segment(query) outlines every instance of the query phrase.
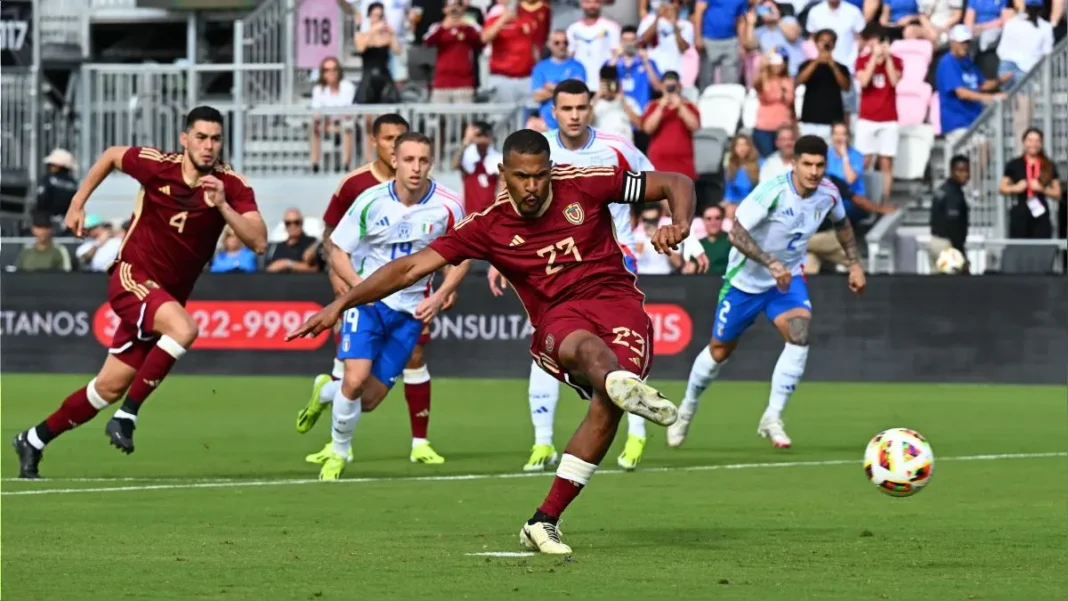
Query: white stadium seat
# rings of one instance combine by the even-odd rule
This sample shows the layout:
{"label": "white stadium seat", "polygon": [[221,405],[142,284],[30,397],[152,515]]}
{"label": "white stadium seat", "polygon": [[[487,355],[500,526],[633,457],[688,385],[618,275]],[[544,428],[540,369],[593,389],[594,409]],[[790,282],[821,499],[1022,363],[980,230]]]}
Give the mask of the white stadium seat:
{"label": "white stadium seat", "polygon": [[795,88],[795,114],[799,121],[802,111],[804,98],[806,86],[803,83]]}
{"label": "white stadium seat", "polygon": [[900,127],[900,132],[897,155],[893,168],[895,179],[906,180],[918,180],[924,178],[931,155],[935,139],[934,128],[927,124]]}
{"label": "white stadium seat", "polygon": [[702,128],[714,128],[723,130],[732,136],[737,130],[746,94],[745,87],[739,84],[714,84],[707,87],[702,93],[698,104]]}
{"label": "white stadium seat", "polygon": [[757,112],[760,104],[758,94],[755,89],[750,89],[744,99],[742,111],[742,127],[751,131],[755,126]]}

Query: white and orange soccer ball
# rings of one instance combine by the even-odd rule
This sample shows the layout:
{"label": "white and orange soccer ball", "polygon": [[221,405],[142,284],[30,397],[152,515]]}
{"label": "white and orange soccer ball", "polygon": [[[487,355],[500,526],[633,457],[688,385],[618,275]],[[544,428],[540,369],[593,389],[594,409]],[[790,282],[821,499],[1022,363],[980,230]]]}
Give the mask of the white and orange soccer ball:
{"label": "white and orange soccer ball", "polygon": [[958,249],[950,247],[944,250],[940,253],[936,260],[936,269],[943,274],[957,274],[961,272],[964,267],[966,260],[963,254]]}
{"label": "white and orange soccer ball", "polygon": [[933,472],[934,462],[933,450],[925,438],[916,431],[905,428],[892,428],[879,433],[868,443],[864,458],[864,471],[871,482],[883,493],[897,497],[908,497],[922,490],[929,481]]}

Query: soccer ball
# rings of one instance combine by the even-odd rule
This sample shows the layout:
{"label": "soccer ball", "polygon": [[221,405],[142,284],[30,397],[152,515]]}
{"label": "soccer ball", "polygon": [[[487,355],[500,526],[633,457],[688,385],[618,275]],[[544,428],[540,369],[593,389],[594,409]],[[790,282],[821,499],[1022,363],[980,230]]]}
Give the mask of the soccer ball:
{"label": "soccer ball", "polygon": [[922,435],[913,430],[905,428],[894,428],[878,433],[867,445],[864,460],[864,471],[871,482],[883,493],[897,497],[907,497],[919,492],[929,481],[933,472],[934,456],[930,445]]}
{"label": "soccer ball", "polygon": [[958,249],[950,247],[944,250],[940,253],[936,261],[936,267],[938,271],[943,274],[956,274],[961,272],[965,264],[966,260],[963,254]]}

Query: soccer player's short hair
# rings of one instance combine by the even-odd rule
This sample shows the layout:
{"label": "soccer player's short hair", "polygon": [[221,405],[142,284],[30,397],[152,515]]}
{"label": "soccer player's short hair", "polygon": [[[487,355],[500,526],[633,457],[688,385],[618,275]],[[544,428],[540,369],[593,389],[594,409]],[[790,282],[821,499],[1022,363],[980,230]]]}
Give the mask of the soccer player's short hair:
{"label": "soccer player's short hair", "polygon": [[637,35],[637,27],[633,25],[626,25],[621,28],[621,34],[632,33]]}
{"label": "soccer player's short hair", "polygon": [[950,170],[954,169],[962,163],[970,167],[970,160],[966,156],[961,154],[957,154],[952,157],[950,161]]}
{"label": "soccer player's short hair", "polygon": [[394,143],[394,150],[396,153],[404,142],[414,142],[422,144],[432,148],[432,142],[429,137],[418,131],[409,131],[398,136]]}
{"label": "soccer player's short hair", "polygon": [[194,107],[187,115],[185,121],[185,130],[190,129],[196,122],[201,121],[216,123],[222,126],[224,122],[222,113],[213,107],[205,105]]}
{"label": "soccer player's short hair", "polygon": [[372,123],[372,136],[377,137],[381,129],[385,125],[394,125],[402,127],[406,130],[410,130],[411,128],[409,123],[405,118],[398,114],[394,113],[389,113],[378,116]]}
{"label": "soccer player's short hair", "polygon": [[800,155],[804,154],[813,155],[820,155],[826,157],[828,150],[827,142],[822,137],[811,135],[804,135],[799,138],[795,144],[794,155]]}
{"label": "soccer player's short hair", "polygon": [[558,95],[562,94],[584,94],[588,97],[592,96],[591,92],[584,81],[576,79],[567,79],[557,84],[554,88],[552,98],[554,106],[557,100]]}
{"label": "soccer player's short hair", "polygon": [[503,154],[506,158],[512,153],[516,153],[526,155],[550,155],[550,148],[548,140],[542,133],[529,129],[523,129],[512,133],[505,139],[503,146]]}

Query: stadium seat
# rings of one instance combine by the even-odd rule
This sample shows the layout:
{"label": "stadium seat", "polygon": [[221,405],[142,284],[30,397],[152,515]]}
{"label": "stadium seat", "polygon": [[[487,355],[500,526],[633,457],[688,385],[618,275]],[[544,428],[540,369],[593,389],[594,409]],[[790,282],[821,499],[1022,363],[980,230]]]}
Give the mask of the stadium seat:
{"label": "stadium seat", "polygon": [[803,101],[806,87],[803,83],[795,88],[795,113],[799,119],[802,112],[803,105]]}
{"label": "stadium seat", "polygon": [[923,124],[927,119],[932,91],[931,86],[924,82],[909,82],[901,81],[896,89],[896,101],[898,116],[898,122],[902,127]]}
{"label": "stadium seat", "polygon": [[742,115],[742,127],[748,130],[752,130],[754,128],[759,106],[759,98],[756,89],[749,89],[743,102]]}
{"label": "stadium seat", "polygon": [[867,198],[875,204],[881,204],[883,200],[883,180],[882,173],[875,171],[865,171],[862,176],[864,181],[865,187],[867,194]]}
{"label": "stadium seat", "polygon": [[1001,259],[1001,272],[1015,274],[1050,274],[1054,271],[1053,266],[1059,252],[1057,248],[1050,246],[1008,246],[1004,249]]}
{"label": "stadium seat", "polygon": [[688,87],[684,87],[680,95],[686,100],[695,104],[699,102],[700,93],[698,88],[693,86]]}
{"label": "stadium seat", "polygon": [[912,40],[897,40],[891,46],[891,53],[902,60],[904,68],[901,81],[913,83],[923,82],[926,78],[933,54],[933,46],[929,41],[914,39]]}
{"label": "stadium seat", "polygon": [[934,132],[932,127],[927,124],[901,126],[897,157],[894,163],[894,178],[901,180],[919,180],[925,176],[934,143]]}
{"label": "stadium seat", "polygon": [[694,145],[695,167],[698,174],[717,174],[722,171],[724,151],[727,144],[733,134],[722,129],[704,127],[694,133]]}
{"label": "stadium seat", "polygon": [[732,135],[737,131],[746,93],[745,87],[739,84],[714,84],[707,87],[702,93],[698,104],[702,128],[717,128],[725,131]]}
{"label": "stadium seat", "polygon": [[942,135],[940,120],[940,106],[939,95],[936,93],[932,93],[929,106],[928,118],[927,120],[931,125],[936,135]]}
{"label": "stadium seat", "polygon": [[700,69],[700,58],[696,49],[691,46],[687,51],[682,54],[681,58],[680,73],[680,82],[684,88],[692,87],[696,84]]}

